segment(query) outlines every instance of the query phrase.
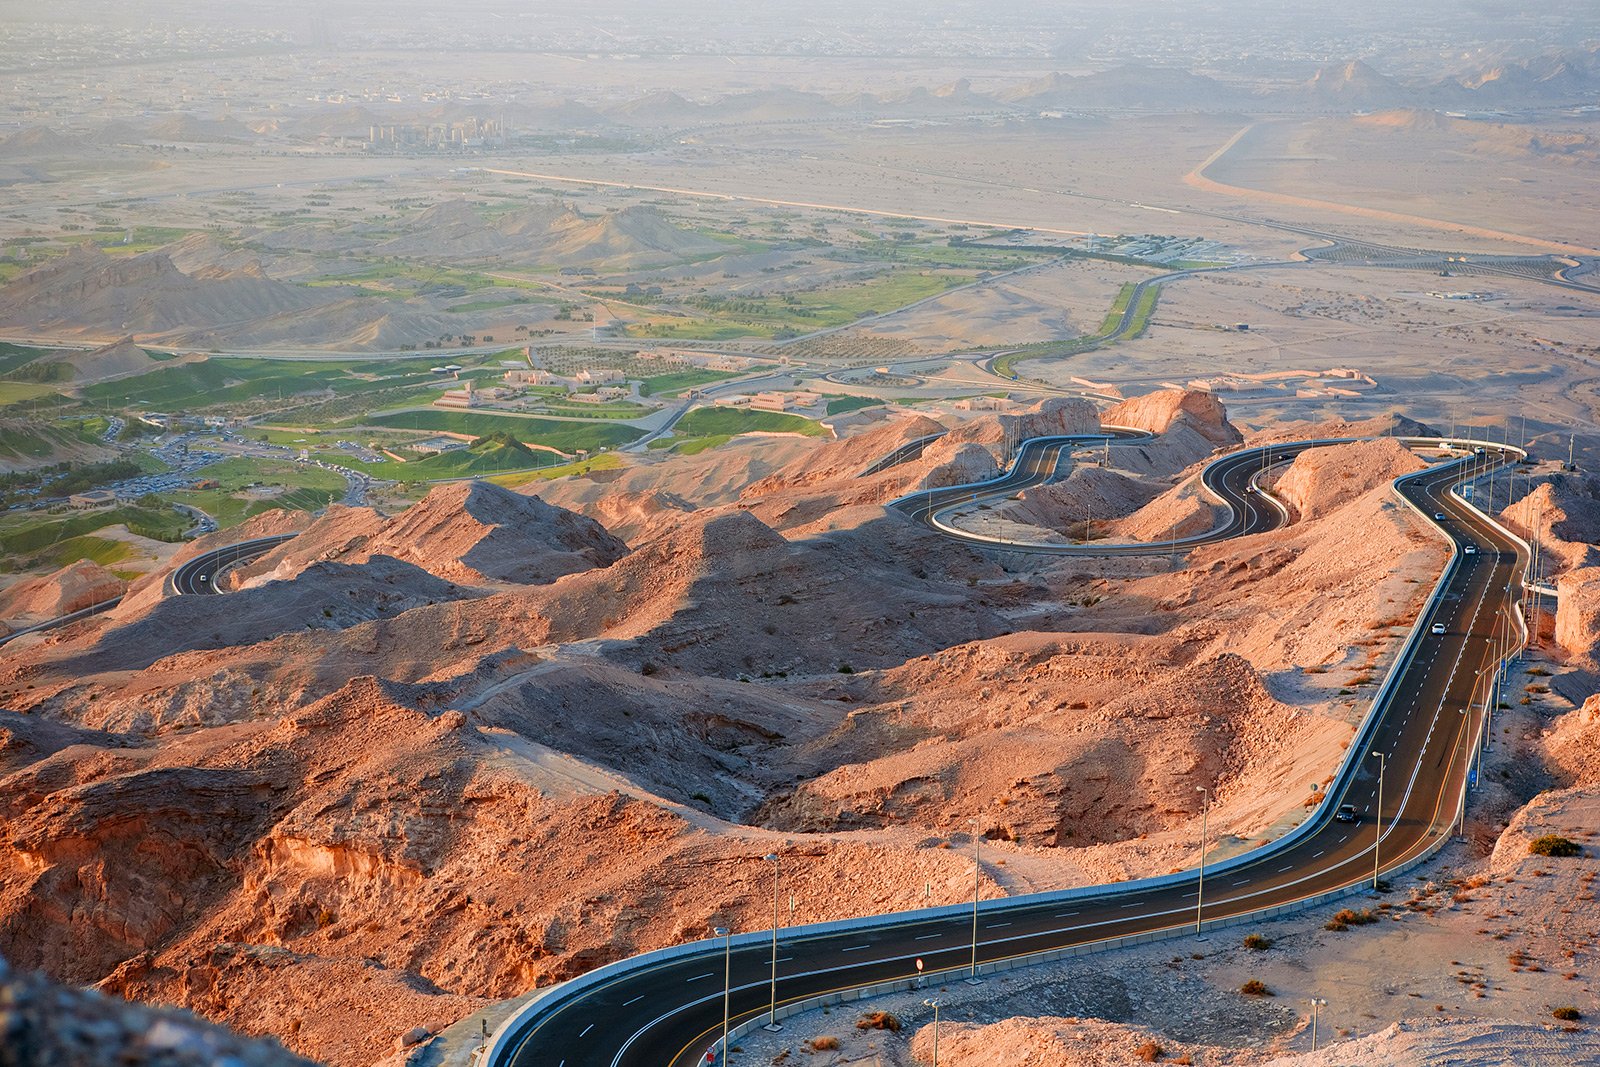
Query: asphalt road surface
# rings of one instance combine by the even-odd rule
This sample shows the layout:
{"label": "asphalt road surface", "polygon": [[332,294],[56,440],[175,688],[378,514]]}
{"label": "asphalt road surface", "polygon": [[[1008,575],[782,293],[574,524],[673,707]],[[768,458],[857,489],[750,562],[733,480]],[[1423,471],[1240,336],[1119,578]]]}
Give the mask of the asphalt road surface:
{"label": "asphalt road surface", "polygon": [[291,533],[260,538],[223,546],[189,560],[178,567],[171,576],[172,590],[179,595],[210,595],[222,592],[216,584],[219,573],[225,569],[255,560],[297,535]]}
{"label": "asphalt road surface", "polygon": [[[941,512],[954,506],[1004,498],[1053,478],[1064,452],[1103,442],[1104,434],[1033,439],[1024,443],[1010,471],[1002,478],[977,486],[954,486],[910,494],[892,503],[894,507],[947,536],[977,544],[1022,549],[1031,553],[1081,556],[1158,555],[1273,529],[1288,523],[1288,512],[1267,495],[1254,490],[1255,477],[1271,467],[1295,459],[1301,452],[1339,442],[1322,440],[1276,444],[1238,451],[1215,460],[1201,472],[1204,485],[1229,507],[1228,521],[1204,533],[1149,543],[1062,543],[1006,540],[960,531],[934,522]],[[1134,431],[1110,431],[1114,443],[1146,439]]]}
{"label": "asphalt road surface", "polygon": [[[1153,887],[1114,887],[1069,901],[1019,897],[984,902],[976,914],[910,919],[862,930],[817,934],[800,927],[779,936],[777,1003],[916,975],[917,959],[942,980],[961,977],[974,958],[983,962],[1128,935],[1193,930],[1198,917],[1211,922],[1371,883],[1376,865],[1387,870],[1421,856],[1450,832],[1476,746],[1484,673],[1494,661],[1508,592],[1521,580],[1520,548],[1447,494],[1449,487],[1469,474],[1473,458],[1440,466],[1402,485],[1401,491],[1428,515],[1444,514],[1439,526],[1458,546],[1477,545],[1475,554],[1458,554],[1440,595],[1428,603],[1423,631],[1397,669],[1400,673],[1388,699],[1376,708],[1361,747],[1383,753],[1382,809],[1378,808],[1380,760],[1367,754],[1346,764],[1302,834],[1252,852],[1242,862],[1203,881],[1192,871]],[[722,1032],[724,951],[709,943],[703,952],[631,971],[519,1020],[496,1047],[506,1050],[487,1067],[682,1067],[703,1063]],[[762,1015],[769,1007],[770,946],[761,944],[734,947],[728,960],[733,1024]],[[1229,467],[1219,483],[1234,507],[1237,532],[1251,532],[1274,520],[1237,490],[1245,471]],[[1042,445],[1037,456],[1016,466],[1033,474],[1054,463]],[[1356,806],[1359,822],[1336,822],[1333,814],[1343,803]],[[1435,621],[1446,625],[1442,636],[1427,632]]]}

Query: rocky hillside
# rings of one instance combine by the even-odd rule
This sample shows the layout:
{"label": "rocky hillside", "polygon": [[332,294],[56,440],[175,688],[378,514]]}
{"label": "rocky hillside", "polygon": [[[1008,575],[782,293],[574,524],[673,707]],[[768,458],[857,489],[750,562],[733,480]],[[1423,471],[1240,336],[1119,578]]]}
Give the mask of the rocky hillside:
{"label": "rocky hillside", "polygon": [[[979,892],[990,895],[1168,870],[1192,860],[1197,782],[1216,786],[1213,826],[1243,838],[1273,832],[1304,800],[1281,785],[1324,777],[1349,737],[1360,689],[1396,639],[1378,620],[1405,613],[1441,558],[1438,546],[1387,501],[1386,466],[1356,465],[1359,477],[1307,481],[1307,523],[1195,552],[1186,565],[996,560],[926,531],[883,503],[930,480],[993,469],[1007,437],[1091,427],[1092,409],[1053,400],[1017,418],[974,420],[921,456],[863,477],[872,462],[930,430],[921,420],[887,420],[839,442],[781,441],[771,449],[655,460],[560,490],[589,517],[489,485],[445,486],[399,515],[335,508],[318,520],[272,512],[185,549],[168,567],[227,538],[303,530],[218,597],[166,597],[160,572],[140,581],[117,612],[8,646],[0,676],[0,948],[17,963],[142,1000],[176,1003],[341,1067],[364,1066],[482,1006],[629,954],[699,936],[712,924],[759,927],[771,906],[769,851],[783,852],[800,922],[971,897],[972,867],[958,848],[973,817],[987,838]],[[597,523],[612,490],[641,515],[629,547]],[[1097,472],[1108,482],[1192,479],[1193,468],[1168,475]]]}

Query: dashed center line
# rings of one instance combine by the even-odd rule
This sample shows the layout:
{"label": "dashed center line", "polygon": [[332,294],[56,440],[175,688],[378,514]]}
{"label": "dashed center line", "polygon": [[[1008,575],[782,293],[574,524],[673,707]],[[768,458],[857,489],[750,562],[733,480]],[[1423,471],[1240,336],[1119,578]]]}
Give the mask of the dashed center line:
{"label": "dashed center line", "polygon": [[714,972],[707,972],[707,973],[686,979],[686,983],[697,981],[705,978],[712,977]]}
{"label": "dashed center line", "polygon": [[592,1030],[595,1024],[590,1023],[578,1034],[579,1038],[586,1036],[589,1031]]}

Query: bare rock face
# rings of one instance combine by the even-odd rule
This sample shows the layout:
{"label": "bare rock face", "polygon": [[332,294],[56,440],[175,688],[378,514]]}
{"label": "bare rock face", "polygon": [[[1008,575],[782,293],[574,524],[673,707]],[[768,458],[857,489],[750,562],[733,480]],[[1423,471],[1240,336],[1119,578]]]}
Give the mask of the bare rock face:
{"label": "bare rock face", "polygon": [[1211,393],[1192,390],[1161,390],[1125,401],[1104,412],[1104,424],[1145,430],[1155,434],[1169,434],[1175,425],[1181,424],[1217,447],[1239,444],[1244,438],[1228,420],[1225,406]]}
{"label": "bare rock face", "polygon": [[1565,785],[1589,788],[1600,782],[1600,694],[1589,696],[1580,707],[1562,716],[1557,720],[1545,741],[1545,749],[1550,762],[1563,776]]}
{"label": "bare rock face", "polygon": [[1600,567],[1591,566],[1577,569],[1561,575],[1557,581],[1558,603],[1555,624],[1555,640],[1569,655],[1592,662],[1600,645]]}
{"label": "bare rock face", "polygon": [[[943,440],[929,447],[927,458],[932,465],[925,475],[925,484],[929,489],[976,483],[999,476],[1000,469],[989,450],[980,444],[972,442],[952,442],[947,445]],[[913,491],[922,486],[912,486]]]}
{"label": "bare rock face", "polygon": [[473,585],[495,582],[542,585],[562,576],[615,562],[628,552],[627,546],[594,520],[487,482],[473,481],[440,485],[415,505],[389,520],[368,509],[332,509],[302,534],[239,573],[239,584],[245,586],[294,578],[312,564],[322,562],[362,563],[380,555],[402,560],[447,581]]}
{"label": "bare rock face", "polygon": [[17,974],[0,958],[0,1067],[78,1067],[113,1063],[129,1067],[203,1067],[225,1063],[233,1067],[312,1067],[311,1062],[290,1054],[273,1041],[248,1039],[175,1009],[155,1009],[104,996],[94,991],[58,986],[40,974]]}
{"label": "bare rock face", "polygon": [[1054,397],[1042,401],[1031,410],[1018,417],[1018,428],[1023,437],[1052,436],[1099,432],[1101,425],[1101,417],[1098,409],[1090,400],[1074,397]]}
{"label": "bare rock face", "polygon": [[1328,513],[1355,498],[1391,482],[1397,477],[1423,468],[1424,463],[1396,440],[1380,439],[1312,449],[1301,454],[1277,481],[1275,491],[1307,518]]}
{"label": "bare rock face", "polygon": [[91,560],[81,560],[51,574],[19,582],[0,593],[0,619],[14,628],[62,616],[120,596],[124,588],[124,582]]}
{"label": "bare rock face", "polygon": [[1501,515],[1520,532],[1538,537],[1542,550],[1570,568],[1585,568],[1600,564],[1600,551],[1596,550],[1595,543],[1600,542],[1600,481],[1563,474],[1556,474],[1504,510]]}

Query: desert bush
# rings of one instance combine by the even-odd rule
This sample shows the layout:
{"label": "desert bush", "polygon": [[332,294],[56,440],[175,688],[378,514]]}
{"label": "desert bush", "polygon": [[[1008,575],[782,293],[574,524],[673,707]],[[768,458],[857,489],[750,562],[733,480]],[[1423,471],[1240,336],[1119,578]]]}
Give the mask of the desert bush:
{"label": "desert bush", "polygon": [[1263,982],[1258,979],[1251,979],[1242,985],[1240,989],[1241,994],[1252,996],[1273,996],[1272,992]]}
{"label": "desert bush", "polygon": [[856,1025],[857,1030],[885,1030],[897,1033],[901,1028],[900,1020],[892,1013],[884,1011],[873,1011],[864,1014],[857,1020]]}
{"label": "desert bush", "polygon": [[1577,843],[1561,835],[1547,834],[1534,839],[1529,843],[1529,853],[1538,855],[1553,857],[1568,857],[1581,855],[1582,849]]}
{"label": "desert bush", "polygon": [[1157,1062],[1163,1058],[1165,1051],[1155,1040],[1147,1040],[1135,1050],[1135,1056],[1143,1062]]}
{"label": "desert bush", "polygon": [[1248,935],[1244,938],[1242,943],[1245,948],[1257,951],[1265,950],[1271,946],[1272,940],[1258,933],[1253,933]]}
{"label": "desert bush", "polygon": [[839,1038],[827,1034],[810,1039],[808,1045],[814,1051],[838,1050],[841,1046]]}
{"label": "desert bush", "polygon": [[1582,1014],[1577,1008],[1570,1006],[1561,1006],[1553,1009],[1551,1013],[1554,1018],[1564,1021],[1577,1021],[1582,1018]]}

